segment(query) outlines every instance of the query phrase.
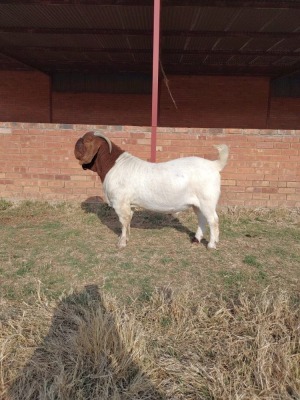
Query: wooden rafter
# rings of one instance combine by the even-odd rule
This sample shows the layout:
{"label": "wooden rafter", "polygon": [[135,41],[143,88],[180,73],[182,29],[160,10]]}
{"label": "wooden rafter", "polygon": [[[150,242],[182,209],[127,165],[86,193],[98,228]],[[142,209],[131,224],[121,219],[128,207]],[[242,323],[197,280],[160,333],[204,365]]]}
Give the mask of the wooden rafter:
{"label": "wooden rafter", "polygon": [[[137,29],[124,29],[80,28],[57,28],[35,27],[20,27],[0,27],[0,33],[15,33],[46,34],[57,34],[80,35],[106,35],[143,36],[152,36],[153,31],[148,29],[143,30]],[[265,37],[278,39],[299,38],[300,40],[300,31],[292,32],[259,32],[255,31],[251,32],[243,31],[218,31],[188,30],[162,30],[160,35],[167,37],[229,37],[261,38]]]}
{"label": "wooden rafter", "polygon": [[[272,0],[162,0],[162,6],[175,6],[220,7],[244,7],[253,8],[277,8],[282,9],[287,8],[296,9],[300,9],[300,1],[294,0],[284,0],[280,1]],[[121,6],[146,6],[153,7],[153,0],[13,0],[9,1],[1,1],[1,4],[28,4],[53,5],[90,5]]]}
{"label": "wooden rafter", "polygon": [[[0,46],[0,52],[8,54],[16,52],[21,52],[26,53],[30,51],[39,52],[59,52],[98,53],[121,54],[152,54],[152,49],[140,48],[119,48],[85,47],[59,46]],[[251,56],[255,57],[262,56],[287,57],[300,57],[300,53],[298,51],[294,51],[258,50],[222,50],[210,49],[206,50],[192,49],[180,50],[182,49],[163,49],[163,54],[172,55],[193,55],[214,56],[218,55],[229,56]]]}

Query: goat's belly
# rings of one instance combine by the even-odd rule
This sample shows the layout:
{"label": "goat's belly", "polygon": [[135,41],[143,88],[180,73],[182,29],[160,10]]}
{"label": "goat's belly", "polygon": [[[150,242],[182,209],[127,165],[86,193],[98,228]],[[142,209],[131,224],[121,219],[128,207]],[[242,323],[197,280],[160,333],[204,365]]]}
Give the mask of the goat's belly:
{"label": "goat's belly", "polygon": [[175,199],[170,199],[167,201],[161,201],[157,199],[143,199],[135,199],[132,203],[132,207],[140,207],[149,210],[162,213],[174,213],[187,210],[189,208],[193,205],[197,205],[197,200],[193,198],[187,199],[189,198],[177,200]]}
{"label": "goat's belly", "polygon": [[148,210],[161,213],[174,213],[184,211],[191,207],[191,204],[187,204],[174,207],[169,205],[159,205],[143,203],[144,204],[135,204],[131,205],[134,207],[141,208]]}

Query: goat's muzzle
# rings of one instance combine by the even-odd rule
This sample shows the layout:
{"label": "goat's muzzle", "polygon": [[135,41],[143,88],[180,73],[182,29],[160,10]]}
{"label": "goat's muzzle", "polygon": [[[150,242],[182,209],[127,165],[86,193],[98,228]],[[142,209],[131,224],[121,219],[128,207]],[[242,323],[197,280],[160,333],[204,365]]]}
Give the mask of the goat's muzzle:
{"label": "goat's muzzle", "polygon": [[90,169],[91,170],[93,166],[95,161],[95,156],[92,161],[89,163],[85,163],[81,161],[79,161],[79,163],[82,167],[83,171],[84,170]]}

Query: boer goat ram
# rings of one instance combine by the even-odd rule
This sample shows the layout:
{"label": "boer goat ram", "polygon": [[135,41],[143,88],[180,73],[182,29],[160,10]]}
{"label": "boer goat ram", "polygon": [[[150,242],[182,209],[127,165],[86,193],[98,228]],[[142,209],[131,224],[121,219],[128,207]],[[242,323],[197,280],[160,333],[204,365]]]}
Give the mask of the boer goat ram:
{"label": "boer goat ram", "polygon": [[75,146],[75,155],[83,169],[89,169],[95,172],[100,176],[107,202],[116,212],[122,226],[122,232],[118,242],[118,247],[122,248],[126,246],[130,229],[130,225],[133,214],[132,209],[136,207],[163,213],[175,213],[192,207],[198,218],[198,227],[193,241],[198,243],[202,239],[207,222],[210,229],[210,240],[207,248],[215,248],[219,238],[219,231],[218,216],[216,212],[216,208],[220,193],[220,171],[225,167],[228,157],[228,148],[225,144],[216,146],[219,152],[219,160],[212,161],[198,157],[186,157],[156,164],[144,161],[126,152],[100,133],[96,132],[88,132],[78,140]]}

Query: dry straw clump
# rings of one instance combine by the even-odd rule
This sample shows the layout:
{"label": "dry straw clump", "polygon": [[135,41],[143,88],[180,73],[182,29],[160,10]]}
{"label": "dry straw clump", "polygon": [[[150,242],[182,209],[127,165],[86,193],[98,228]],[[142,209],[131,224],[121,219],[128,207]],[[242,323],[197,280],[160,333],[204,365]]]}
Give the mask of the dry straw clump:
{"label": "dry straw clump", "polygon": [[[54,307],[29,307],[20,317],[4,322],[3,330],[6,334],[2,344],[2,362],[1,366],[2,394],[9,399],[102,399],[121,399],[155,398],[154,389],[146,374],[139,367],[139,363],[147,365],[145,358],[146,350],[142,330],[135,318],[116,306],[112,299],[104,299],[96,286],[87,286],[83,292],[77,292],[65,297]],[[28,346],[33,350],[28,355]],[[37,326],[43,326],[43,332]],[[139,392],[144,395],[139,398]]]}
{"label": "dry straw clump", "polygon": [[281,224],[279,223],[287,222],[293,225],[296,225],[300,223],[300,208],[265,208],[261,207],[255,208],[248,208],[236,206],[230,207],[222,207],[220,214],[224,216],[229,216],[232,222],[237,223],[246,218],[247,219],[253,221],[258,220],[262,220],[270,222],[273,224],[276,223]]}
{"label": "dry straw clump", "polygon": [[190,399],[300,399],[300,311],[285,292],[273,296],[267,291],[258,297],[251,299],[243,294],[233,301],[229,302],[221,299],[206,298],[198,303],[191,304],[190,298],[192,294],[188,292],[179,300],[173,301],[171,295],[166,296],[170,299],[165,301],[165,294],[153,298],[147,320],[157,321],[154,325],[158,328],[160,320],[161,330],[155,334],[157,362],[161,369],[161,375],[165,376],[162,382],[167,398]]}
{"label": "dry straw clump", "polygon": [[188,288],[175,296],[171,288],[158,289],[147,302],[136,301],[125,307],[118,306],[116,301],[110,296],[102,294],[96,286],[88,286],[82,291],[77,291],[62,298],[58,304],[49,304],[40,296],[35,305],[24,305],[18,314],[13,308],[1,315],[0,348],[0,377],[1,385],[0,398],[16,400],[41,399],[142,399],[207,399],[279,399],[300,399],[300,323],[299,300],[285,293],[272,294],[268,290],[256,297],[251,298],[243,294],[230,301],[210,296],[200,300]]}

